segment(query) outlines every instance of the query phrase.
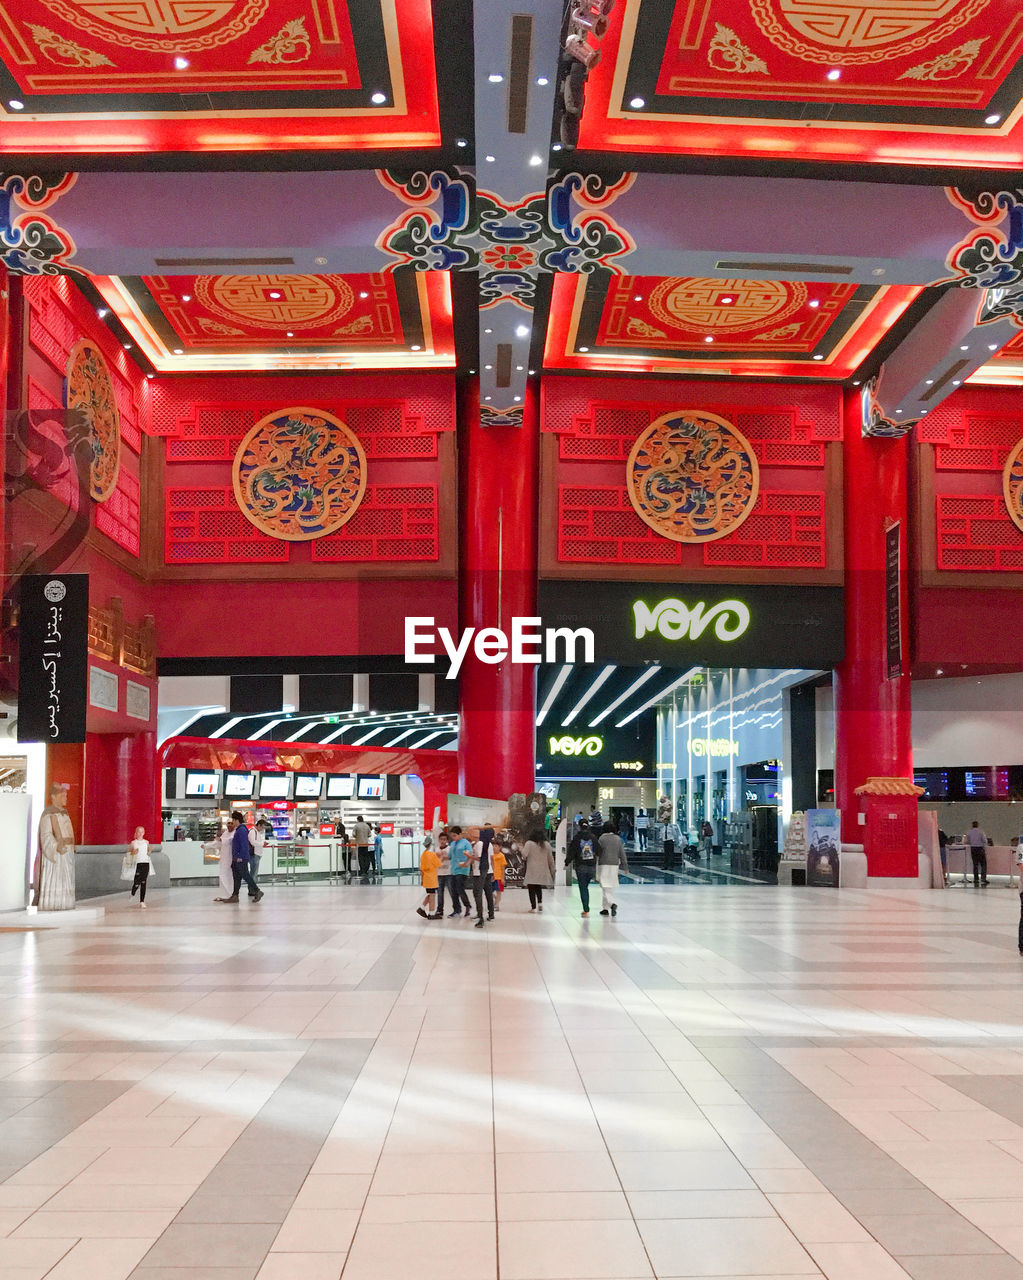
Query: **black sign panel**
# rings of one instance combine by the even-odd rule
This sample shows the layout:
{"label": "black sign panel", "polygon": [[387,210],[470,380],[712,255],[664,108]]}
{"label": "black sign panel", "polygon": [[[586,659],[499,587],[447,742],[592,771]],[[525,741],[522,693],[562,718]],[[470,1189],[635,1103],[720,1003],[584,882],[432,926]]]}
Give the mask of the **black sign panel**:
{"label": "black sign panel", "polygon": [[536,729],[536,779],[541,782],[546,778],[650,778],[655,776],[654,763],[655,714],[651,711],[638,717],[627,726],[619,729],[614,726],[614,717],[609,717],[610,722],[589,728],[585,715],[568,727],[548,720]]}
{"label": "black sign panel", "polygon": [[[653,661],[672,668],[698,666],[829,669],[844,657],[844,593],[841,587],[546,580],[539,584],[539,612],[545,627],[590,628],[594,637],[594,662],[636,666]],[[576,661],[581,661],[582,646],[576,645]]]}
{"label": "black sign panel", "polygon": [[887,677],[892,679],[902,675],[901,617],[901,524],[895,521],[886,531],[885,563]]}
{"label": "black sign panel", "polygon": [[20,583],[18,736],[19,742],[82,743],[86,738],[88,614],[88,574],[44,575],[23,576]]}

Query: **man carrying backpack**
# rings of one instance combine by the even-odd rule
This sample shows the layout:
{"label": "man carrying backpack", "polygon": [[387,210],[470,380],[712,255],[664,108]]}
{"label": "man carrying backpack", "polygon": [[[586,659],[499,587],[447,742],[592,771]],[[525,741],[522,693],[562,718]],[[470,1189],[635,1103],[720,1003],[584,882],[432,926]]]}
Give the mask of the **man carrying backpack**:
{"label": "man carrying backpack", "polygon": [[582,915],[585,919],[589,914],[589,890],[596,871],[598,848],[598,838],[586,819],[581,819],[578,824],[578,829],[568,847],[566,859],[566,867],[573,867],[577,882],[582,906]]}

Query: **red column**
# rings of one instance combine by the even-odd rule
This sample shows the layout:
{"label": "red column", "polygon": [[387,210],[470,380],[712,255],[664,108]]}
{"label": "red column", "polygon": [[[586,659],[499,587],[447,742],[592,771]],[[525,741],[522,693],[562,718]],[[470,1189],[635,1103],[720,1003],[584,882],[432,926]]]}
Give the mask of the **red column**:
{"label": "red column", "polygon": [[148,840],[157,844],[161,838],[160,811],[153,806],[156,793],[156,735],[152,732],[124,734],[89,732],[85,746],[83,821],[79,841],[86,845],[120,844],[129,842],[137,825],[145,826]]}
{"label": "red column", "polygon": [[[499,627],[509,634],[513,616],[534,617],[536,609],[539,412],[539,394],[533,381],[527,386],[522,427],[482,427],[479,416],[479,385],[475,380],[460,399],[461,437],[461,523],[460,626]],[[535,709],[536,665],[524,664],[485,665],[469,654],[460,672],[459,784],[463,794],[498,799],[533,789],[535,766]]]}
{"label": "red column", "polygon": [[[842,810],[842,836],[849,842],[862,843],[864,829],[857,824],[858,800],[853,791],[870,776],[912,777],[911,682],[909,673],[907,480],[909,439],[862,438],[859,397],[852,392],[845,404],[844,479],[845,540],[845,659],[835,670],[836,767],[835,776],[836,805]],[[902,521],[901,564],[902,676],[887,678],[886,531],[892,521]],[[872,876],[916,876],[916,856],[909,867],[903,861],[874,854],[867,869]]]}

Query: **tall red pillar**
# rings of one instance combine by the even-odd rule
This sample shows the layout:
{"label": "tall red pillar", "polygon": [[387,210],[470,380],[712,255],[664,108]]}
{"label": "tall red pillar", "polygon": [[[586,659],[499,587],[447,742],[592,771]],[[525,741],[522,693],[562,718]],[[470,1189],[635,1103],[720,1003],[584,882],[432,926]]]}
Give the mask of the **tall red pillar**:
{"label": "tall red pillar", "polygon": [[[844,479],[845,577],[845,659],[835,670],[836,804],[842,811],[842,836],[848,842],[863,843],[864,828],[857,823],[859,804],[854,790],[871,776],[912,777],[911,680],[909,670],[907,502],[908,439],[862,438],[860,398],[851,392],[845,403]],[[888,678],[886,562],[886,531],[894,521],[901,522],[901,621],[902,675]],[[867,867],[871,876],[916,876],[916,856],[909,867],[896,857],[874,852]]]}
{"label": "tall red pillar", "polygon": [[84,845],[128,844],[137,825],[145,826],[148,840],[155,843],[161,840],[160,810],[153,808],[156,789],[156,735],[152,732],[130,733],[90,733],[85,744],[83,790],[83,811],[79,839]]}
{"label": "tall red pillar", "polygon": [[[536,609],[539,416],[538,392],[534,381],[526,386],[522,427],[480,425],[478,382],[474,381],[461,395],[461,497],[460,626],[465,627],[497,627],[510,634],[512,617],[534,617]],[[505,661],[498,665],[481,664],[471,652],[460,672],[459,784],[463,794],[498,799],[533,790],[535,767],[535,712],[536,666]]]}

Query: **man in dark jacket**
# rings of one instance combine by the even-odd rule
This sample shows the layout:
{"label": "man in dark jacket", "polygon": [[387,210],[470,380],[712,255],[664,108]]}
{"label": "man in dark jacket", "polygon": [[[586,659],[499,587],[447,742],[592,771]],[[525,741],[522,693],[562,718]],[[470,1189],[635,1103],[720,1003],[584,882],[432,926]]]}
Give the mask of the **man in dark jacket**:
{"label": "man in dark jacket", "polygon": [[565,865],[574,869],[582,905],[582,915],[585,919],[589,914],[589,891],[596,869],[598,853],[598,838],[586,819],[582,819],[579,823],[577,832],[568,846]]}
{"label": "man in dark jacket", "polygon": [[259,902],[264,895],[253,880],[250,869],[251,846],[243,815],[240,811],[233,811],[230,819],[234,824],[232,842],[233,895],[224,902],[235,903],[239,902],[239,890],[243,879],[254,902]]}

